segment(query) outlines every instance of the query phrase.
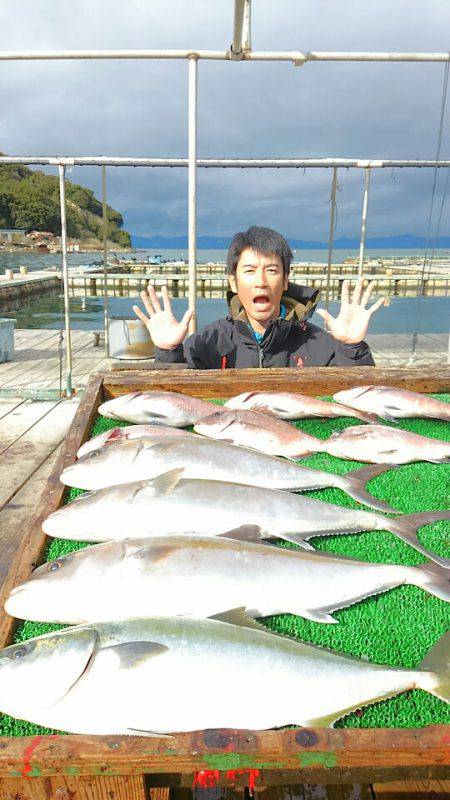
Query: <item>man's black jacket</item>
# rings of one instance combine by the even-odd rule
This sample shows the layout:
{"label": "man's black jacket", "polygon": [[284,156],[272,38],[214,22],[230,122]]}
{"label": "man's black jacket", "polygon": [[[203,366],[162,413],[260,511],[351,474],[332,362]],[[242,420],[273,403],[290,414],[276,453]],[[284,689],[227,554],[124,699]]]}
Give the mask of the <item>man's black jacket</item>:
{"label": "man's black jacket", "polygon": [[318,291],[290,283],[282,301],[286,308],[286,317],[271,321],[259,345],[256,340],[237,295],[229,292],[228,297],[230,315],[208,325],[186,339],[185,343],[171,350],[156,350],[156,361],[170,363],[187,363],[190,368],[201,369],[276,367],[347,366],[375,365],[369,347],[364,341],[353,345],[340,343],[324,330],[308,322],[308,318],[313,314],[318,298]]}

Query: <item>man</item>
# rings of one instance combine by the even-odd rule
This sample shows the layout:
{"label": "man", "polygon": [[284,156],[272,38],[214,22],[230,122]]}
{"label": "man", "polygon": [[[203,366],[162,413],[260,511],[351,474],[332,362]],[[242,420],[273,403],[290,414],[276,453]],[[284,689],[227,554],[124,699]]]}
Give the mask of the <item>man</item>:
{"label": "man", "polygon": [[163,308],[153,287],[140,294],[149,316],[133,305],[134,312],[146,325],[156,348],[156,360],[161,362],[186,363],[192,368],[208,369],[256,367],[353,366],[374,364],[370,350],[364,339],[371,316],[385,302],[383,297],[370,307],[366,307],[373,289],[373,282],[363,291],[363,280],[358,278],[351,301],[348,281],[343,284],[340,313],[335,319],[325,310],[318,309],[317,313],[325,320],[328,332],[308,322],[315,309],[319,292],[289,283],[289,272],[293,255],[286,240],[273,229],[255,226],[234,236],[227,253],[227,266],[230,289],[227,295],[230,315],[205,327],[184,341],[193,312],[187,311],[179,323],[173,315],[167,287],[162,288]]}

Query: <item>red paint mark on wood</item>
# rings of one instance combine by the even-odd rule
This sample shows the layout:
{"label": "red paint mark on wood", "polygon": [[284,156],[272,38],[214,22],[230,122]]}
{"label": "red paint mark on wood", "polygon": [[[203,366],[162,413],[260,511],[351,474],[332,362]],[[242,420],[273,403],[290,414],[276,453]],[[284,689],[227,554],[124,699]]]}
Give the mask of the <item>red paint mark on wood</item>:
{"label": "red paint mark on wood", "polygon": [[197,787],[202,788],[214,788],[216,785],[219,778],[220,774],[219,770],[201,770],[195,772],[194,777],[193,788]]}
{"label": "red paint mark on wood", "polygon": [[256,779],[260,776],[260,771],[257,769],[238,769],[234,770],[228,770],[226,773],[226,778],[233,782],[235,782],[237,776],[241,776],[244,775],[248,776],[248,787],[250,795],[253,796],[253,792],[255,788],[256,784]]}
{"label": "red paint mark on wood", "polygon": [[32,741],[24,750],[24,766],[22,772],[23,777],[28,777],[28,775],[32,770],[31,763],[31,758],[35,750],[43,737],[42,735],[37,735]]}

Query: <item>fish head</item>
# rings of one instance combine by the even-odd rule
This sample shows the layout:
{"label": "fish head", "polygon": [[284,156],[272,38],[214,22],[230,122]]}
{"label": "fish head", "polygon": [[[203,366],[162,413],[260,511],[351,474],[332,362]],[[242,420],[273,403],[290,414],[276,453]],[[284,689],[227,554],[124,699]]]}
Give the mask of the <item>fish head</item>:
{"label": "fish head", "polygon": [[101,448],[92,450],[64,470],[60,476],[60,481],[66,485],[82,489],[95,490],[114,485],[120,482],[125,482],[127,478],[121,481],[120,477],[126,475],[128,467],[129,469],[146,445],[144,439],[126,440],[111,442]]}
{"label": "fish head", "polygon": [[121,427],[114,427],[88,440],[81,446],[77,452],[77,458],[79,459],[86,455],[92,451],[100,448],[108,444],[126,439],[127,437],[126,433],[123,432],[127,430]]}
{"label": "fish head", "polygon": [[249,391],[248,392],[244,392],[236,396],[231,398],[224,403],[224,407],[231,409],[239,409],[246,408],[251,406],[250,399],[257,393]]}
{"label": "fish head", "polygon": [[0,708],[2,712],[27,719],[33,716],[33,712],[53,706],[65,696],[84,673],[95,651],[99,636],[94,627],[81,627],[64,630],[14,644],[0,651]]}
{"label": "fish head", "polygon": [[137,399],[142,396],[142,392],[133,392],[116,397],[101,404],[98,409],[98,413],[108,418],[118,420],[127,419],[131,409],[133,409],[136,404]]}
{"label": "fish head", "polygon": [[199,434],[219,439],[226,438],[226,429],[235,422],[236,418],[235,412],[223,408],[219,408],[210,414],[209,414],[194,424],[194,431]]}
{"label": "fish head", "polygon": [[[125,550],[123,543],[111,541],[83,549],[60,557],[44,564],[35,569],[27,581],[12,589],[5,603],[5,611],[12,616],[22,619],[31,619],[37,621],[61,620],[88,621],[90,600],[97,590],[102,576],[106,570],[110,570],[124,558]],[[58,618],[59,609],[63,610]]]}
{"label": "fish head", "polygon": [[96,513],[101,513],[101,500],[102,492],[85,492],[69,502],[63,505],[45,519],[42,526],[43,531],[49,536],[80,541],[86,541],[85,531],[91,529],[92,525],[92,520]]}

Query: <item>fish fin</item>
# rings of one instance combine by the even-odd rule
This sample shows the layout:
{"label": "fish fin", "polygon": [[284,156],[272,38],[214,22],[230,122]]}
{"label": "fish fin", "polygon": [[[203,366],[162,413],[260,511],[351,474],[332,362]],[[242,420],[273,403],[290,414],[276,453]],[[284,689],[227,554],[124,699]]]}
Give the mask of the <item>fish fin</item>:
{"label": "fish fin", "polygon": [[397,465],[387,464],[374,464],[349,472],[342,476],[337,476],[338,479],[334,485],[344,490],[350,496],[357,501],[377,510],[387,513],[399,513],[398,510],[394,509],[383,501],[376,498],[367,491],[366,485],[369,481],[378,476],[391,469],[395,469]]}
{"label": "fish fin", "polygon": [[392,424],[398,424],[398,418],[394,417],[385,411],[381,411],[383,412],[378,412],[378,417]]}
{"label": "fish fin", "polygon": [[450,602],[450,574],[449,570],[433,562],[429,562],[414,568],[419,572],[418,576],[419,580],[417,582],[423,589],[434,596],[447,602]]}
{"label": "fish fin", "polygon": [[[294,533],[285,532],[281,533],[277,533],[276,536],[279,538],[297,545],[302,548],[306,550],[310,550],[315,551],[315,548],[307,541]],[[318,536],[327,535],[328,532],[320,531],[320,533],[314,534],[310,534],[311,538],[314,536]]]}
{"label": "fish fin", "polygon": [[179,549],[178,545],[168,542],[165,544],[150,542],[132,553],[132,558],[144,559],[148,558],[153,562],[159,562],[170,556],[170,554]]}
{"label": "fish fin", "polygon": [[266,631],[267,629],[262,625],[252,618],[245,607],[240,607],[209,616],[209,618],[237,626],[246,628]]}
{"label": "fish fin", "polygon": [[339,621],[325,610],[319,609],[305,609],[298,611],[299,615],[309,620],[316,622],[334,624],[339,624]]}
{"label": "fish fin", "polygon": [[238,398],[239,397],[240,397],[242,402],[244,402],[253,396],[258,392],[255,391],[246,391],[248,392],[244,392],[239,395],[234,396],[228,400],[224,403],[224,407],[234,409],[234,405],[228,405]]}
{"label": "fish fin", "polygon": [[279,414],[283,413],[283,409],[274,406],[270,407],[263,404],[252,406],[252,410],[255,411],[278,418]]}
{"label": "fish fin", "polygon": [[264,538],[260,527],[255,525],[243,525],[241,526],[218,535],[221,538],[232,539],[237,541],[254,542],[261,542]]}
{"label": "fish fin", "polygon": [[438,680],[437,685],[431,689],[427,683],[424,689],[445,702],[450,703],[450,632],[446,632],[438,641],[426,656],[419,666],[419,671],[429,671],[433,672]]}
{"label": "fish fin", "polygon": [[152,737],[164,739],[172,739],[175,737],[171,734],[164,734],[148,730],[131,727],[127,727],[127,731],[131,735],[135,735],[133,734],[144,736],[149,738]]}
{"label": "fish fin", "polygon": [[450,519],[450,510],[446,511],[437,511],[423,512],[411,514],[404,514],[396,518],[386,518],[385,522],[386,526],[385,529],[391,532],[410,545],[416,550],[424,555],[429,559],[444,568],[450,569],[450,559],[442,557],[431,551],[421,544],[417,536],[417,530],[423,526],[438,521]]}
{"label": "fish fin", "polygon": [[150,658],[164,653],[170,648],[159,643],[148,641],[134,641],[132,642],[126,642],[111,646],[106,649],[117,654],[120,660],[120,664],[121,668],[127,669],[136,667]]}
{"label": "fish fin", "polygon": [[141,440],[142,446],[142,450],[148,450],[157,451],[157,455],[158,454],[164,453],[172,450],[176,447],[179,442],[178,436],[176,442],[171,438],[168,442],[165,436],[163,441],[149,441],[144,438]]}
{"label": "fish fin", "polygon": [[176,468],[162,474],[151,480],[146,482],[150,487],[150,485],[159,493],[163,495],[171,493],[173,489],[177,486],[182,477],[184,472],[184,468]]}

